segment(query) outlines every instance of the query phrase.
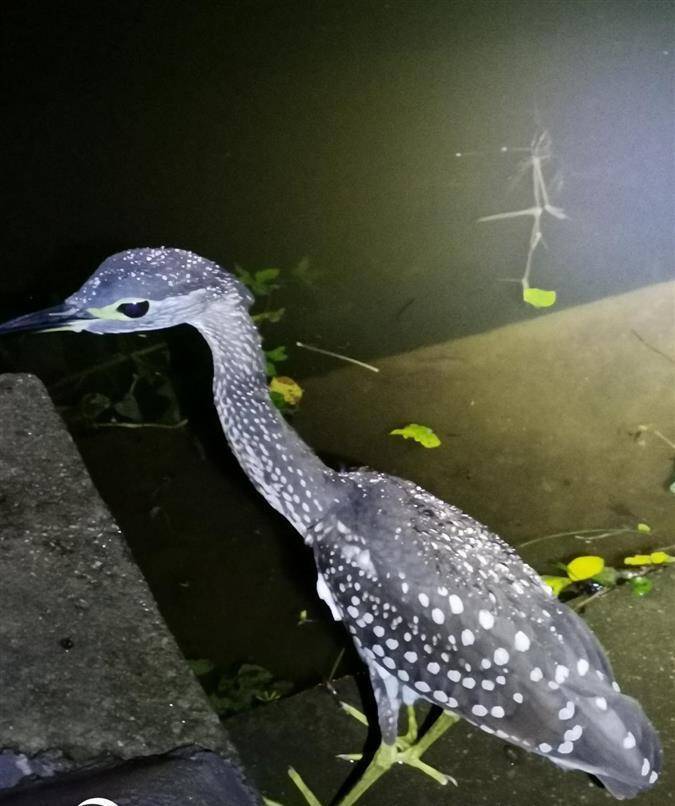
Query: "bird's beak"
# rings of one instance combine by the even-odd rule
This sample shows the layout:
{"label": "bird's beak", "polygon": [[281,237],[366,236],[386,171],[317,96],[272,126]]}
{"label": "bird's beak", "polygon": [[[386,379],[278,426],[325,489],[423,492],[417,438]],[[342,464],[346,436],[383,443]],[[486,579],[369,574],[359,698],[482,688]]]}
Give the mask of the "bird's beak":
{"label": "bird's beak", "polygon": [[0,325],[0,334],[32,331],[36,332],[65,331],[78,332],[89,329],[87,324],[98,318],[88,312],[63,304],[18,317]]}

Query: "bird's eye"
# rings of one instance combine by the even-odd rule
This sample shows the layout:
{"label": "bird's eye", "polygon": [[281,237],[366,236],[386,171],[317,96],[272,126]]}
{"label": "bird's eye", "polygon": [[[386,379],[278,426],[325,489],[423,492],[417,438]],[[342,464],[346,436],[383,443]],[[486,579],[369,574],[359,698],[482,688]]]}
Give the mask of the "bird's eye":
{"label": "bird's eye", "polygon": [[149,301],[141,301],[139,302],[129,302],[118,305],[116,310],[121,313],[130,318],[139,318],[144,316],[149,310]]}

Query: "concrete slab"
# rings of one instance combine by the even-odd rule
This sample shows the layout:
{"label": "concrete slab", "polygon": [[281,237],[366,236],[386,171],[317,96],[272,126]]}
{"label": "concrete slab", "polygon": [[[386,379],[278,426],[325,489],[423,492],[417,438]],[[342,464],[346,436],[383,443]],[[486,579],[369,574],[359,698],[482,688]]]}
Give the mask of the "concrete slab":
{"label": "concrete slab", "polygon": [[[44,776],[104,759],[111,761],[161,755],[183,745],[210,749],[237,766],[236,752],[164,624],[147,585],[129,553],[122,536],[92,484],[73,443],[41,383],[33,376],[5,375],[0,377],[0,560],[2,566],[0,637],[0,787],[10,787],[27,775]],[[259,802],[250,794],[249,803]]]}
{"label": "concrete slab", "polygon": [[[675,282],[661,284],[477,335],[385,358],[378,362],[379,375],[348,364],[304,382],[305,396],[294,424],[314,449],[413,480],[489,525],[514,544],[541,535],[582,528],[620,526],[646,521],[670,544],[675,523],[675,497],[666,487],[673,479],[675,450],[651,431],[637,435],[639,425],[651,426],[675,443]],[[389,434],[389,430],[413,422],[430,426],[440,435],[442,447],[430,450]],[[551,556],[550,545],[545,544],[527,557]],[[561,550],[579,550],[574,539]]]}

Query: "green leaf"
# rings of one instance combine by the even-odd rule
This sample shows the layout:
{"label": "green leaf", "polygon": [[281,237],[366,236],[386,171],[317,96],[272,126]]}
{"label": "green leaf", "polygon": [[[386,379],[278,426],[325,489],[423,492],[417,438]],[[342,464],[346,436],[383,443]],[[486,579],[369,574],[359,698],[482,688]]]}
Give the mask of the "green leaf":
{"label": "green leaf", "polygon": [[275,363],[285,361],[288,357],[286,351],[286,347],[283,345],[270,350],[265,350],[265,354],[267,359]]}
{"label": "green leaf", "polygon": [[552,290],[547,290],[536,288],[527,288],[523,290],[523,300],[529,304],[536,308],[544,308],[553,306],[556,303],[557,295],[556,291]]}
{"label": "green leaf", "polygon": [[270,294],[280,286],[275,282],[279,275],[280,271],[278,268],[267,268],[255,272],[253,282],[251,289],[255,295],[262,296],[266,296]]}
{"label": "green leaf", "polygon": [[234,270],[236,275],[239,280],[251,290],[253,290],[254,279],[249,271],[235,264]]}
{"label": "green leaf", "polygon": [[112,403],[109,397],[99,393],[88,393],[83,396],[79,402],[78,407],[80,415],[87,421],[93,421],[104,412],[110,408]]}
{"label": "green leaf", "polygon": [[426,448],[434,448],[441,445],[441,441],[431,428],[415,423],[411,423],[402,428],[391,430],[390,435],[399,435],[406,439],[412,439]]}
{"label": "green leaf", "polygon": [[290,407],[287,403],[283,395],[278,392],[272,391],[270,393],[270,397],[274,405],[279,411],[284,412],[288,411]]}
{"label": "green leaf", "polygon": [[306,255],[293,267],[291,268],[290,273],[294,280],[308,287],[315,287],[317,281],[321,274],[311,266],[310,258]]}
{"label": "green leaf", "polygon": [[653,584],[651,580],[643,576],[639,576],[631,579],[629,583],[633,591],[636,595],[641,597],[646,595],[653,589]]}
{"label": "green leaf", "polygon": [[257,296],[267,296],[280,287],[276,281],[281,271],[277,268],[269,268],[258,270],[253,273],[235,264],[235,272],[239,280],[245,285]]}
{"label": "green leaf", "polygon": [[271,378],[275,377],[277,373],[276,363],[286,361],[288,357],[286,353],[286,346],[280,346],[273,349],[264,351],[266,360],[266,374]]}
{"label": "green leaf", "polygon": [[651,533],[651,527],[647,524],[643,522],[639,522],[636,527],[638,532],[647,534]]}
{"label": "green leaf", "polygon": [[253,321],[259,324],[263,322],[278,323],[283,317],[285,313],[285,308],[280,308],[275,310],[262,312],[252,316]]}
{"label": "green leaf", "polygon": [[135,423],[139,423],[143,421],[143,416],[138,402],[133,392],[129,392],[112,407],[117,414],[130,420]]}
{"label": "green leaf", "polygon": [[195,675],[199,677],[206,676],[215,669],[214,663],[208,659],[195,659],[187,661]]}
{"label": "green leaf", "polygon": [[619,575],[618,570],[610,566],[605,566],[601,572],[592,577],[592,580],[605,587],[610,588],[616,585]]}

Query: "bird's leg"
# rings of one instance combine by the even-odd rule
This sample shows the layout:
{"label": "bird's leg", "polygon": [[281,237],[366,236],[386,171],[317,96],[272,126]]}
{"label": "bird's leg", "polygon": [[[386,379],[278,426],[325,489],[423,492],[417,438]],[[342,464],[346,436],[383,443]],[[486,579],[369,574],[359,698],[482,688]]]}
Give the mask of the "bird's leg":
{"label": "bird's leg", "polygon": [[397,748],[400,750],[404,750],[412,745],[417,741],[418,735],[418,726],[414,706],[410,705],[406,705],[407,712],[408,726],[407,733],[397,738]]}
{"label": "bird's leg", "polygon": [[[415,768],[428,775],[438,783],[444,785],[451,781],[456,784],[453,778],[435,769],[420,759],[423,754],[458,718],[455,714],[444,712],[421,738],[418,738],[417,722],[413,706],[407,705],[408,719],[408,730],[403,736],[397,736],[398,716],[400,705],[398,686],[394,689],[393,677],[383,681],[376,671],[370,670],[372,683],[378,711],[378,719],[381,735],[381,743],[373,758],[361,777],[340,803],[340,806],[350,806],[395,763],[406,764]],[[344,710],[359,721],[367,725],[365,716],[354,707],[343,704]],[[361,760],[362,754],[339,755],[340,758],[352,761]]]}
{"label": "bird's leg", "polygon": [[[398,737],[398,716],[401,703],[398,685],[394,677],[381,678],[376,669],[368,668],[376,702],[381,739],[380,745],[360,778],[339,802],[337,806],[353,806],[370,787],[394,764],[406,764],[419,770],[441,785],[451,782],[457,786],[456,780],[427,764],[421,758],[433,743],[444,734],[447,729],[458,721],[459,717],[452,712],[443,712],[422,736],[418,737],[417,719],[412,705],[407,706],[408,724],[406,733]],[[291,768],[289,774],[309,806],[321,806],[316,796],[311,792],[295,770]],[[365,726],[369,725],[367,718],[361,711],[347,703],[339,702],[345,712]],[[363,759],[363,754],[340,754],[338,758],[354,762]]]}
{"label": "bird's leg", "polygon": [[370,787],[394,764],[407,764],[430,776],[439,784],[445,785],[450,781],[457,785],[455,779],[439,771],[422,761],[420,757],[458,718],[453,714],[444,713],[434,724],[430,730],[418,741],[409,746],[404,751],[398,748],[399,742],[404,743],[407,737],[396,738],[393,744],[383,739],[373,758],[361,777],[343,799],[339,802],[339,806],[353,806]]}
{"label": "bird's leg", "polygon": [[[407,705],[408,728],[405,734],[396,737],[395,742],[396,753],[393,763],[407,764],[418,769],[428,775],[441,785],[445,785],[450,781],[456,785],[455,779],[448,775],[437,770],[420,759],[423,753],[454,724],[458,721],[459,717],[451,712],[443,712],[422,737],[418,739],[418,729],[415,711],[413,705]],[[363,713],[349,704],[341,702],[343,710],[363,724],[367,726],[367,719]],[[339,754],[338,758],[352,762],[359,761],[363,757],[361,753]]]}
{"label": "bird's leg", "polygon": [[443,711],[432,725],[421,738],[417,739],[417,731],[416,722],[413,722],[414,728],[414,739],[409,743],[409,738],[411,734],[411,714],[414,721],[414,710],[412,706],[408,706],[409,728],[407,735],[398,738],[397,745],[399,752],[396,762],[407,764],[416,768],[428,775],[443,786],[449,782],[457,785],[457,781],[450,776],[435,769],[421,760],[423,753],[453,725],[459,720],[458,716],[452,712]]}

